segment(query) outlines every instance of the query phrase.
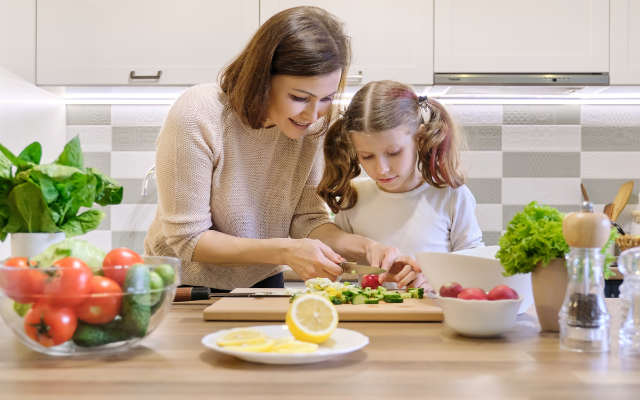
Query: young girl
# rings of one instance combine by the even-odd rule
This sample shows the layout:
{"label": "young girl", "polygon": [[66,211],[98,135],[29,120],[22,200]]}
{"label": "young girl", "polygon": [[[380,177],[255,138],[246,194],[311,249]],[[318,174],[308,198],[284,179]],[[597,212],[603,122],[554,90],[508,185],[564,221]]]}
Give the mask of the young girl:
{"label": "young girl", "polygon": [[[326,135],[324,147],[325,165],[323,178],[318,188],[318,193],[336,214],[335,223],[344,231],[364,236],[389,246],[397,247],[403,254],[411,256],[424,251],[451,252],[483,246],[482,234],[474,213],[476,204],[473,195],[464,184],[466,179],[460,168],[460,150],[462,138],[446,109],[436,100],[417,96],[409,86],[394,81],[379,81],[367,84],[355,94],[346,111],[331,127]],[[381,275],[380,281],[397,282],[398,287],[428,285],[423,275],[414,273],[409,266],[400,271],[391,270],[389,277]],[[361,166],[371,179],[355,179],[361,174]]]}

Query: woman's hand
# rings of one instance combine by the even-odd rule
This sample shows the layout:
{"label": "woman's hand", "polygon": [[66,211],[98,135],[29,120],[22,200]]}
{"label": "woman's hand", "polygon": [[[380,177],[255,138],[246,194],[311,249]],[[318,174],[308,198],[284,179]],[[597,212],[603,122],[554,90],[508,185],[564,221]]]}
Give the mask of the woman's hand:
{"label": "woman's hand", "polygon": [[398,287],[401,288],[406,286],[417,287],[413,282],[419,275],[425,277],[421,273],[422,271],[417,262],[414,258],[402,254],[397,248],[385,246],[376,242],[372,242],[367,248],[367,259],[371,266],[385,269],[389,273],[380,274],[379,279],[380,284],[384,283],[387,278],[388,274],[394,275],[393,281],[398,282]]}
{"label": "woman's hand", "polygon": [[282,257],[282,264],[286,264],[290,267],[304,280],[320,277],[321,278],[328,278],[333,281],[339,276],[343,274],[343,269],[337,264],[346,261],[326,245],[319,240],[304,238],[306,239],[283,239],[286,241],[281,253]]}

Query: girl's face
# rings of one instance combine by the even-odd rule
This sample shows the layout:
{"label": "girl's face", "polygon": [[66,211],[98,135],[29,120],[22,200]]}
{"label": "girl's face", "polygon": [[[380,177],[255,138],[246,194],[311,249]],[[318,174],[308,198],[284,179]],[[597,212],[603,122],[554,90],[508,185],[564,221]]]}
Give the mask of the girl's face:
{"label": "girl's face", "polygon": [[413,190],[422,183],[422,177],[417,168],[417,147],[415,139],[415,129],[406,125],[401,125],[393,129],[373,134],[365,134],[357,132],[352,133],[352,140],[360,163],[368,175],[375,180],[379,188],[387,192],[400,193]]}
{"label": "girl's face", "polygon": [[327,75],[308,77],[300,77],[276,75],[271,78],[269,97],[269,104],[267,112],[267,120],[264,126],[269,127],[275,125],[288,137],[292,139],[298,139],[302,137],[310,125],[328,113],[340,81],[341,71],[339,70]]}

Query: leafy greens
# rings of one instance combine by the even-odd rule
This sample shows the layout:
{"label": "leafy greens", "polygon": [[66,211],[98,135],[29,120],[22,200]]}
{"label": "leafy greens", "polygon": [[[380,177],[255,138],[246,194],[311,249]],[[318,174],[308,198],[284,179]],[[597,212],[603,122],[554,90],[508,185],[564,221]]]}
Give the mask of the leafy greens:
{"label": "leafy greens", "polygon": [[121,203],[124,189],[114,180],[94,168],[85,168],[83,155],[78,135],[68,142],[57,160],[50,164],[40,165],[42,150],[40,143],[36,142],[29,144],[17,157],[0,143],[0,241],[4,241],[8,233],[44,232],[49,233],[63,231],[68,238],[84,234],[96,228],[105,215],[101,210],[89,209],[81,213],[81,208],[91,208],[95,202],[102,206]]}

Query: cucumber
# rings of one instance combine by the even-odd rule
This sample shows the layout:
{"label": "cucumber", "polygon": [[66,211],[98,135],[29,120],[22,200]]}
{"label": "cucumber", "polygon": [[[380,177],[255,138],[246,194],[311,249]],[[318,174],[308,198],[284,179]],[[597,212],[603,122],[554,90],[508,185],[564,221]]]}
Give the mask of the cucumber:
{"label": "cucumber", "polygon": [[357,294],[354,298],[353,297],[352,304],[355,305],[365,304],[368,299],[369,301],[369,299],[366,295],[362,294]]}
{"label": "cucumber", "polygon": [[123,327],[128,334],[134,337],[145,337],[150,320],[151,312],[150,273],[147,267],[142,265],[134,265],[128,269],[123,286],[123,292],[124,292],[122,304]]}
{"label": "cucumber", "polygon": [[111,343],[127,340],[133,338],[125,331],[123,324],[123,320],[115,320],[105,324],[95,325],[87,324],[81,321],[78,321],[78,325],[75,331],[72,339],[75,344],[82,347],[93,347],[105,345]]}
{"label": "cucumber", "polygon": [[159,302],[161,298],[164,291],[164,282],[162,278],[157,272],[151,271],[150,274],[150,288],[152,292],[150,294],[150,305],[153,306]]}
{"label": "cucumber", "polygon": [[401,298],[386,298],[383,300],[387,303],[402,303],[405,301]]}
{"label": "cucumber", "polygon": [[387,289],[385,287],[381,286],[379,286],[378,289],[379,292],[387,292]]}
{"label": "cucumber", "polygon": [[402,299],[411,299],[412,297],[412,293],[410,293],[406,292],[408,293],[403,293],[400,295]]}
{"label": "cucumber", "polygon": [[364,304],[379,304],[379,299],[367,299]]}
{"label": "cucumber", "polygon": [[335,300],[331,300],[332,304],[337,305],[341,305],[343,304],[339,299],[335,298]]}

